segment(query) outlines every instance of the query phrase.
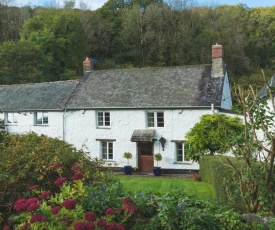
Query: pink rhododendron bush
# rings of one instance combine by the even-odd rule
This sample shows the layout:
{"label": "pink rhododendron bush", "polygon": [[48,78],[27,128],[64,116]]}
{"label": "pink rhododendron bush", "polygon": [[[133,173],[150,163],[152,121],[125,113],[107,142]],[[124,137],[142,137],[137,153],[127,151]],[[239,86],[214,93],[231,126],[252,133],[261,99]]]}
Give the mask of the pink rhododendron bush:
{"label": "pink rhododendron bush", "polygon": [[[12,135],[6,134],[0,141],[0,203],[0,229],[3,229],[4,225],[9,224],[12,220],[11,216],[15,214],[14,203],[20,198],[25,197],[29,197],[33,191],[39,191],[42,193],[37,196],[41,201],[44,195],[48,199],[50,196],[43,192],[49,191],[52,195],[61,191],[61,185],[66,184],[69,180],[77,181],[81,180],[83,184],[90,184],[92,179],[93,185],[99,185],[107,183],[109,181],[113,181],[113,177],[106,171],[99,170],[104,163],[102,160],[94,159],[90,159],[84,151],[78,150],[71,145],[61,140],[48,137],[44,135],[40,136],[34,133],[20,135]],[[85,172],[79,170],[80,167],[85,168]]]}
{"label": "pink rhododendron bush", "polygon": [[[72,174],[71,178],[62,177],[62,163],[56,163],[51,167],[59,174],[54,183],[59,190],[59,192],[52,193],[50,190],[45,191],[37,185],[28,186],[30,193],[28,193],[30,197],[21,197],[14,203],[13,207],[17,214],[13,218],[18,229],[24,230],[27,229],[35,229],[39,230],[44,229],[57,229],[63,230],[68,229],[75,230],[112,229],[123,230],[127,228],[124,224],[132,214],[133,215],[136,211],[136,206],[132,199],[119,196],[114,207],[109,207],[101,212],[88,207],[91,205],[85,205],[90,192],[90,188],[94,189],[98,186],[98,191],[103,191],[102,196],[107,187],[102,185],[95,185],[92,180],[90,184],[84,184],[85,174],[80,166],[76,165],[71,168]],[[95,169],[99,171],[101,169]]]}

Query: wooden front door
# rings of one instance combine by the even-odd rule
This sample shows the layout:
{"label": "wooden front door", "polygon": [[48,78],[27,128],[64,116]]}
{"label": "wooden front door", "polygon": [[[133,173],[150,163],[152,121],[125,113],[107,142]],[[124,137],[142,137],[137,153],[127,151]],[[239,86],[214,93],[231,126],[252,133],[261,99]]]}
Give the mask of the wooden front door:
{"label": "wooden front door", "polygon": [[138,165],[139,171],[144,172],[152,172],[154,166],[153,151],[153,142],[138,142]]}

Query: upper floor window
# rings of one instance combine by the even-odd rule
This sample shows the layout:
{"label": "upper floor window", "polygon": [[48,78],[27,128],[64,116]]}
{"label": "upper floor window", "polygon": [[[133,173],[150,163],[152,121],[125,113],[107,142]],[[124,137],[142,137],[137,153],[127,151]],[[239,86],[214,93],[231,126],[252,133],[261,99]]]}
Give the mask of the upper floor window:
{"label": "upper floor window", "polygon": [[100,127],[109,127],[110,125],[110,112],[98,112],[97,115],[97,125]]}
{"label": "upper floor window", "polygon": [[164,127],[164,113],[162,112],[148,112],[147,115],[147,126],[150,127]]}
{"label": "upper floor window", "polygon": [[9,124],[17,124],[18,122],[18,113],[6,113],[6,122],[7,126]]}
{"label": "upper floor window", "polygon": [[35,124],[38,125],[48,125],[48,113],[46,112],[36,112],[35,115]]}

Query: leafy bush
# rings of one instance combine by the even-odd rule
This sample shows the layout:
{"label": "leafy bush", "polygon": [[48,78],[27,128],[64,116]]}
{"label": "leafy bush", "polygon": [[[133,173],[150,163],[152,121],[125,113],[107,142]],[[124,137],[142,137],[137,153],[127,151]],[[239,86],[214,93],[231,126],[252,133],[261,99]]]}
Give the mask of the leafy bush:
{"label": "leafy bush", "polygon": [[[19,214],[13,217],[17,225],[16,229],[31,229],[35,230],[46,229],[57,229],[62,230],[73,229],[77,230],[108,229],[112,229],[125,230],[126,228],[122,223],[126,222],[131,215],[133,215],[136,210],[136,206],[130,198],[121,198],[116,201],[118,208],[108,206],[99,214],[94,213],[90,208],[92,206],[84,207],[83,204],[83,199],[89,192],[89,188],[94,187],[98,187],[102,189],[100,185],[88,184],[84,184],[85,177],[81,167],[79,165],[75,165],[70,169],[73,171],[72,180],[65,177],[56,178],[54,185],[60,188],[60,192],[52,194],[50,190],[46,191],[40,189],[38,185],[31,186],[32,196],[29,198],[23,197],[16,201],[13,206],[17,213]],[[63,168],[61,164],[55,165],[53,167],[56,171],[60,172]],[[112,194],[113,199],[116,195]]]}
{"label": "leafy bush", "polygon": [[13,213],[12,206],[15,201],[20,197],[28,194],[30,192],[25,192],[27,187],[35,184],[40,186],[40,188],[54,192],[59,191],[59,188],[54,185],[54,182],[61,172],[52,170],[51,166],[55,164],[63,164],[62,177],[69,177],[71,174],[71,165],[78,165],[86,169],[85,179],[84,183],[88,182],[92,177],[95,183],[105,183],[104,180],[110,179],[105,174],[101,174],[97,168],[101,166],[103,162],[96,159],[91,160],[84,152],[75,148],[71,145],[61,140],[50,138],[44,135],[39,136],[33,132],[29,134],[19,135],[5,135],[3,140],[0,145],[0,153],[1,151],[0,164],[1,169],[0,176],[0,218],[2,215],[2,222],[7,222],[7,218]]}

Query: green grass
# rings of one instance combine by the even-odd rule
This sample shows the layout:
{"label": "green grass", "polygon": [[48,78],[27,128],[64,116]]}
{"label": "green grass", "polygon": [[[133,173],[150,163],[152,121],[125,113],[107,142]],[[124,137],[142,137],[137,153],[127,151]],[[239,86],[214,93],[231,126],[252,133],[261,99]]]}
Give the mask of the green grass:
{"label": "green grass", "polygon": [[151,189],[154,194],[164,194],[170,190],[180,188],[184,190],[189,196],[193,196],[197,199],[204,199],[208,198],[212,199],[214,198],[214,194],[212,189],[209,185],[204,182],[199,182],[192,179],[174,178],[163,178],[157,177],[149,178],[145,177],[127,176],[118,176],[121,182],[124,186],[127,191],[143,191]]}

